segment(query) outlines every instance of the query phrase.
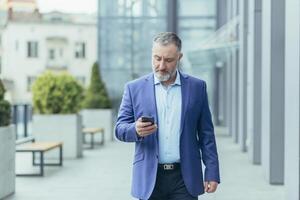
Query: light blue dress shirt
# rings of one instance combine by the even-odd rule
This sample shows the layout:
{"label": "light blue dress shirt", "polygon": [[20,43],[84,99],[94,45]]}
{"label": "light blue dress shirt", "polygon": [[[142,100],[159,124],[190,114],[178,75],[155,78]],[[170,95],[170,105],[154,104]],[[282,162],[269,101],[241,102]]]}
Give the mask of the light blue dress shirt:
{"label": "light blue dress shirt", "polygon": [[180,162],[180,152],[179,148],[180,142],[180,132],[181,112],[181,108],[182,100],[180,75],[177,70],[176,78],[175,82],[167,87],[163,86],[158,79],[154,76],[155,91],[156,99],[157,110],[158,120],[158,130],[159,152],[159,163],[169,163]]}

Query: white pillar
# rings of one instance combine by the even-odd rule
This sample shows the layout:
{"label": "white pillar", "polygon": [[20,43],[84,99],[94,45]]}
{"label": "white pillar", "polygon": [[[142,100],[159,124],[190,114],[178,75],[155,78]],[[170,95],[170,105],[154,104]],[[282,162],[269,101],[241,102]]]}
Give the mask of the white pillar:
{"label": "white pillar", "polygon": [[284,43],[285,35],[285,0],[264,0],[262,7],[262,66],[262,142],[262,163],[264,171],[268,181],[272,184],[282,184],[284,177],[284,99],[284,54],[285,41]]}
{"label": "white pillar", "polygon": [[[232,95],[231,100],[232,98],[231,105],[231,111],[232,115],[231,119],[231,123],[232,137],[235,143],[238,143],[238,71],[239,61],[238,63],[239,57],[239,49],[234,49],[233,51],[232,49],[231,64],[231,87]],[[230,9],[233,17],[237,16],[238,12],[238,0],[231,0],[230,3]]]}
{"label": "white pillar", "polygon": [[247,76],[247,53],[248,43],[247,39],[248,29],[248,0],[239,0],[239,16],[240,20],[239,33],[239,49],[240,47],[239,55],[238,78],[238,117],[238,139],[242,151],[244,152],[248,149],[246,148],[247,130]]}
{"label": "white pillar", "polygon": [[291,200],[296,200],[300,199],[299,192],[299,161],[300,163],[299,154],[299,93],[299,70],[300,48],[300,31],[299,27],[300,21],[300,5],[299,0],[286,0],[286,32],[285,54],[286,58],[285,63],[285,179],[284,179],[286,191],[286,199]]}
{"label": "white pillar", "polygon": [[262,29],[261,24],[262,19],[261,18],[262,12],[261,8],[262,0],[251,0],[249,1],[248,36],[248,74],[247,103],[247,142],[248,152],[251,160],[253,164],[261,164],[261,81],[261,43],[261,34]]}

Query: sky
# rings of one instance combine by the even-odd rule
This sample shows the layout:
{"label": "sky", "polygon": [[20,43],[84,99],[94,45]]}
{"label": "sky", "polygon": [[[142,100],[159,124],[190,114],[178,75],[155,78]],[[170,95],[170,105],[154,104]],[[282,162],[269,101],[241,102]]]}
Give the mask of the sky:
{"label": "sky", "polygon": [[97,9],[97,0],[37,0],[38,4],[38,6],[41,12],[47,12],[55,10],[60,11],[74,13],[95,13]]}

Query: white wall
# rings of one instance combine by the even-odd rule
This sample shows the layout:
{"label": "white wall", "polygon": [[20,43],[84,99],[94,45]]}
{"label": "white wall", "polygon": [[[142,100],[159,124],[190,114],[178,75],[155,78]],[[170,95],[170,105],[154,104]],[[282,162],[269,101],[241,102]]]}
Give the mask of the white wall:
{"label": "white wall", "polygon": [[15,127],[13,126],[8,126],[6,127],[0,127],[0,199],[1,199],[15,192]]}
{"label": "white wall", "polygon": [[[97,55],[97,40],[96,33],[97,35],[96,25],[63,24],[43,23],[31,23],[9,22],[3,33],[2,44],[3,53],[2,56],[2,77],[14,80],[14,89],[12,93],[14,102],[31,102],[31,95],[27,91],[27,76],[37,76],[45,71],[48,58],[48,52],[46,38],[51,37],[60,37],[67,38],[67,48],[64,53],[66,54],[66,62],[68,65],[68,71],[75,76],[82,76],[86,77],[86,84],[89,84],[90,70],[92,64],[96,61]],[[27,41],[31,41],[29,40],[38,41],[38,58],[27,58]],[[75,59],[75,42],[86,42],[86,59]],[[16,49],[16,43],[18,40],[18,49]]]}

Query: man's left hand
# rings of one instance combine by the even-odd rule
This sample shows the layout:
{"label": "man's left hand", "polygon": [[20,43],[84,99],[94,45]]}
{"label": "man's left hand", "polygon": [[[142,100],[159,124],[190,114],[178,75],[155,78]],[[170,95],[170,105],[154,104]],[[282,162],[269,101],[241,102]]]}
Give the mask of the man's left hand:
{"label": "man's left hand", "polygon": [[212,193],[216,191],[218,184],[218,182],[212,181],[205,181],[204,184],[205,189],[204,187],[205,191],[205,192],[210,193]]}

